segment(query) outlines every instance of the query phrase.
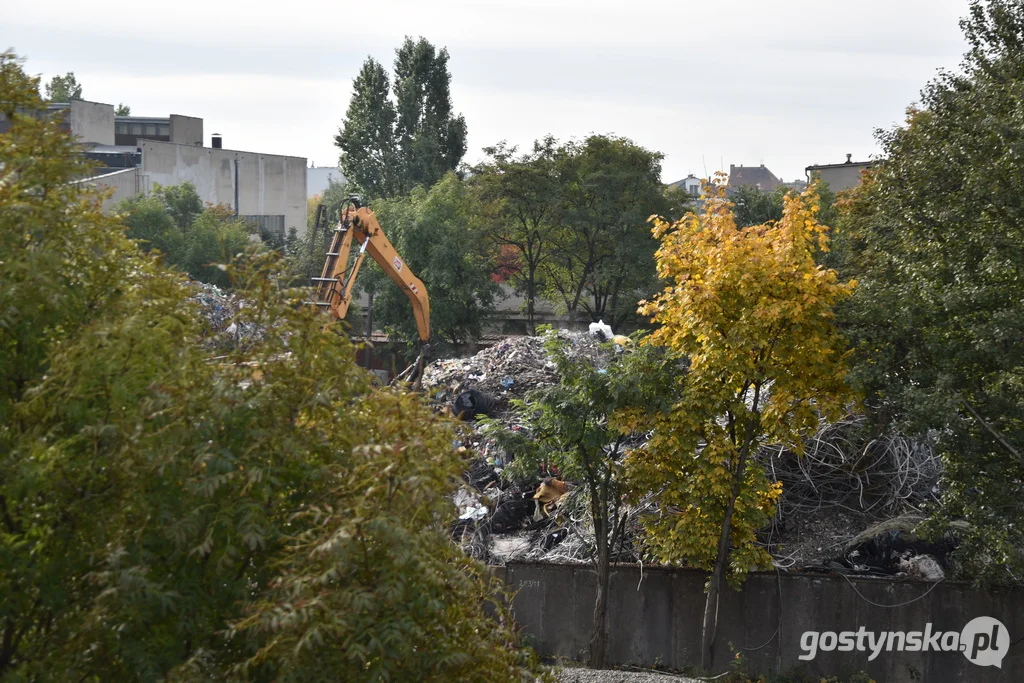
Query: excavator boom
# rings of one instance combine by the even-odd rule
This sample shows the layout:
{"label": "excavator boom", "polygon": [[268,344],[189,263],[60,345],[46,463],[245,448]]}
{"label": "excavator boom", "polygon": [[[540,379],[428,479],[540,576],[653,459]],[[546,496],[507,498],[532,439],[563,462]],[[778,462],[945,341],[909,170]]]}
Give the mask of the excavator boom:
{"label": "excavator boom", "polygon": [[[393,282],[405,293],[411,302],[420,340],[425,344],[430,340],[430,307],[426,287],[411,271],[387,238],[372,211],[368,208],[359,206],[357,201],[353,200],[353,207],[343,211],[334,233],[321,276],[313,279],[317,285],[317,305],[327,307],[335,318],[344,319],[352,300],[355,282],[361,265],[367,254],[376,261]],[[349,265],[353,245],[357,245],[358,253],[353,263]]]}

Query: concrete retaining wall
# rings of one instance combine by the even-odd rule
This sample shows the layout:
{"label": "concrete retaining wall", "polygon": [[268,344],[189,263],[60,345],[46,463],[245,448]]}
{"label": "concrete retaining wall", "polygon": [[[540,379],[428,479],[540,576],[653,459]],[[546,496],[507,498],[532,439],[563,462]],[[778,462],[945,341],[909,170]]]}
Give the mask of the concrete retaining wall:
{"label": "concrete retaining wall", "polygon": [[[749,672],[786,673],[800,667],[811,675],[837,675],[843,672],[864,671],[880,682],[895,683],[907,682],[948,683],[967,681],[985,683],[1024,681],[1024,591],[993,593],[974,590],[963,584],[847,578],[832,575],[752,573],[740,591],[727,590],[721,598],[714,673],[725,671],[734,656],[730,642],[742,653]],[[694,571],[621,567],[614,568],[610,587],[608,653],[609,665],[663,666],[678,670],[699,665],[705,574]],[[591,631],[596,575],[587,567],[513,563],[496,571],[516,593],[512,604],[516,619],[541,655],[583,660]],[[970,620],[982,616],[995,617],[1005,625],[1011,643],[1001,668],[976,666],[959,651],[919,652],[883,651],[871,662],[869,652],[819,652],[811,661],[801,661],[801,635],[806,631],[857,631],[862,625],[867,632],[910,631],[952,631],[959,633]]]}

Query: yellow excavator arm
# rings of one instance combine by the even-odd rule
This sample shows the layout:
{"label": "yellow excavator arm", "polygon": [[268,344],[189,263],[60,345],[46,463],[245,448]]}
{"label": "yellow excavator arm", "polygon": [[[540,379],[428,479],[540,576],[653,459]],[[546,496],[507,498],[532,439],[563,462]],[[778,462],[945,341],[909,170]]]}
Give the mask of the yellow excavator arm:
{"label": "yellow excavator arm", "polygon": [[[342,212],[334,233],[321,276],[313,279],[317,287],[317,305],[328,308],[332,315],[340,320],[345,318],[352,300],[354,287],[359,270],[366,255],[370,255],[407,296],[411,302],[420,340],[425,344],[430,341],[430,306],[426,287],[411,271],[387,238],[372,211],[359,205],[358,199],[350,197],[352,204]],[[350,266],[349,261],[353,244],[358,245],[358,255]]]}

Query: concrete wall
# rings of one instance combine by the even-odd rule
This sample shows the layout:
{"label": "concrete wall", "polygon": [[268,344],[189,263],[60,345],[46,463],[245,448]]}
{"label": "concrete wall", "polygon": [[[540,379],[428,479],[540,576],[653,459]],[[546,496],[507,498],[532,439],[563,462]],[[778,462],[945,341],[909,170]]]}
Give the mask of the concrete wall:
{"label": "concrete wall", "polygon": [[114,105],[79,100],[73,100],[70,104],[70,110],[67,115],[71,131],[81,142],[108,145],[114,145]]}
{"label": "concrete wall", "polygon": [[[720,601],[713,674],[725,671],[733,657],[729,642],[741,652],[749,670],[758,673],[787,673],[801,666],[809,674],[821,676],[863,670],[878,681],[944,683],[967,681],[982,683],[1008,683],[1024,680],[1024,591],[1000,593],[976,591],[961,583],[930,583],[852,578],[831,575],[752,573],[740,591],[726,590]],[[699,665],[705,574],[696,571],[656,569],[621,566],[612,572],[609,600],[608,665],[663,666],[678,670]],[[512,603],[516,620],[541,655],[583,659],[591,631],[596,575],[586,566],[515,564],[495,570],[516,593]],[[871,662],[867,652],[819,652],[811,661],[800,661],[802,635],[805,631],[857,631],[862,625],[868,631],[924,631],[930,622],[933,631],[961,631],[970,620],[983,615],[999,619],[1009,632],[1009,651],[1000,668],[974,665],[960,652],[883,652]]]}
{"label": "concrete wall", "polygon": [[[146,140],[142,140],[143,158],[143,171],[152,183],[166,186],[191,182],[204,202],[227,205],[242,215],[285,215],[285,232],[293,226],[301,236],[306,230],[306,162],[305,158],[280,156]],[[235,206],[235,166],[237,160],[238,170],[238,207]]]}
{"label": "concrete wall", "polygon": [[170,142],[196,146],[203,146],[203,119],[195,117],[174,114],[170,114]]}
{"label": "concrete wall", "polygon": [[837,192],[855,187],[860,183],[860,174],[869,167],[869,163],[852,163],[823,167],[809,167],[809,175],[812,179],[816,174],[826,183],[833,192]]}
{"label": "concrete wall", "polygon": [[103,210],[109,210],[120,201],[149,191],[148,179],[136,168],[126,168],[115,172],[84,179],[78,182],[90,186],[109,190],[113,193],[103,201]]}

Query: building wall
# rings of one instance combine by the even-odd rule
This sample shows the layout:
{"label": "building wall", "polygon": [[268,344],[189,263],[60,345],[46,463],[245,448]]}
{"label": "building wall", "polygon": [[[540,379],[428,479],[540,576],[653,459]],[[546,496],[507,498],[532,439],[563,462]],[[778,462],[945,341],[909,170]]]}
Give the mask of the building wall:
{"label": "building wall", "polygon": [[307,168],[307,198],[311,198],[316,195],[323,195],[332,179],[336,182],[344,183],[345,179],[343,174],[339,168],[329,167],[315,167],[313,168]]}
{"label": "building wall", "polygon": [[[204,202],[227,205],[243,216],[284,215],[285,232],[294,227],[300,236],[306,232],[306,159],[298,157],[288,157],[147,140],[142,140],[143,170],[151,183],[165,186],[191,182]],[[236,204],[235,168],[236,162],[238,183]]]}
{"label": "building wall", "polygon": [[[713,673],[725,672],[735,657],[730,645],[743,655],[745,668],[758,672],[784,674],[800,667],[816,677],[861,670],[876,680],[891,683],[955,683],[1011,683],[1020,681],[1024,665],[1024,591],[978,591],[963,583],[945,582],[937,585],[919,581],[788,573],[752,572],[740,590],[724,589],[719,604]],[[678,670],[699,665],[706,574],[696,571],[620,565],[612,569],[608,599],[607,663],[611,666],[665,667]],[[516,621],[540,655],[581,661],[591,635],[596,583],[594,572],[587,566],[512,563],[494,570],[514,594],[512,605]],[[802,635],[805,631],[836,632],[864,630],[875,633],[901,631],[960,632],[972,619],[985,616],[1000,620],[1009,633],[1010,646],[1001,668],[976,666],[959,651],[884,651],[869,661],[870,651],[819,651],[811,661],[800,660]]]}
{"label": "building wall", "polygon": [[860,183],[861,173],[869,167],[869,163],[851,163],[822,167],[812,167],[808,168],[810,178],[817,174],[826,183],[833,192],[837,192],[855,187]]}
{"label": "building wall", "polygon": [[114,136],[114,105],[78,100],[73,100],[70,104],[70,110],[67,116],[72,133],[83,143],[94,143],[106,145],[113,145],[115,141]]}
{"label": "building wall", "polygon": [[103,209],[108,210],[124,199],[132,198],[138,194],[143,194],[149,191],[148,179],[144,176],[138,168],[127,168],[108,174],[87,178],[76,182],[93,187],[110,190],[111,194],[103,202]]}
{"label": "building wall", "polygon": [[172,114],[170,116],[170,142],[191,145],[195,145],[202,146],[204,138],[203,123],[203,118]]}

